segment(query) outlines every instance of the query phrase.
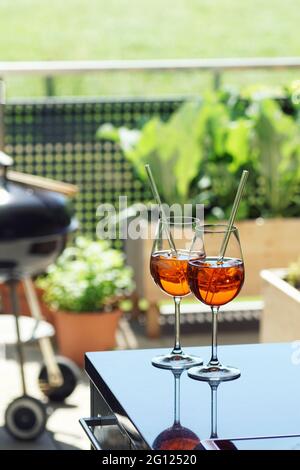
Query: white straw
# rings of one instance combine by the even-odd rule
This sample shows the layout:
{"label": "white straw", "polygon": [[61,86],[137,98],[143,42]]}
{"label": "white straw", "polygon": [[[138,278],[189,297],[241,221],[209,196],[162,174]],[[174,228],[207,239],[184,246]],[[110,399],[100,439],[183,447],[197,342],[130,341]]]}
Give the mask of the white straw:
{"label": "white straw", "polygon": [[149,164],[146,164],[145,167],[150,183],[153,194],[154,197],[158,205],[162,215],[163,223],[165,223],[167,235],[171,250],[177,257],[177,252],[174,241],[172,236],[164,209],[157,188],[151,169]]}
{"label": "white straw", "polygon": [[235,219],[240,202],[245,186],[249,174],[249,170],[244,170],[242,174],[238,188],[233,205],[228,224],[226,233],[225,234],[222,244],[220,252],[219,259],[223,259],[226,251],[230,236]]}

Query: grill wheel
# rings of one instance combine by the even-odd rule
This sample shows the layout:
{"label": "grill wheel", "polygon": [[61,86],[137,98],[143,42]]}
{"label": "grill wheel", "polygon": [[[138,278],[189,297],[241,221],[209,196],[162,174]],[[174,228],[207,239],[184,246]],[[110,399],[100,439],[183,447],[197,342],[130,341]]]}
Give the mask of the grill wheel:
{"label": "grill wheel", "polygon": [[24,395],[15,399],[11,402],[6,410],[5,417],[5,427],[9,434],[15,438],[23,441],[34,440],[44,432],[46,424],[47,417],[45,405],[38,400],[32,397]]}
{"label": "grill wheel", "polygon": [[61,356],[57,356],[56,359],[57,364],[62,374],[63,380],[63,384],[59,387],[50,387],[48,380],[48,375],[47,370],[45,365],[42,366],[38,379],[39,387],[43,394],[50,400],[54,402],[63,402],[75,389],[77,384],[80,377],[80,371],[78,367],[71,360]]}

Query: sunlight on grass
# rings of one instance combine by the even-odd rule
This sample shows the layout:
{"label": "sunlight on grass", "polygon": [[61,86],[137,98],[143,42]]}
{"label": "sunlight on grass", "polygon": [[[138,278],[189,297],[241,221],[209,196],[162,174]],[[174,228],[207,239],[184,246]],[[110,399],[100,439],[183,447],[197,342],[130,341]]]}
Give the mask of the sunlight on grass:
{"label": "sunlight on grass", "polygon": [[[147,0],[88,0],[53,0],[49,2],[37,0],[0,0],[0,54],[1,60],[53,60],[191,58],[225,57],[286,56],[295,56],[299,55],[298,27],[300,14],[299,3],[294,0],[253,0],[249,2],[234,0]],[[150,95],[172,93],[199,93],[212,82],[209,74],[160,74],[111,74],[76,77],[72,76],[58,78],[54,86],[58,95]],[[297,73],[260,73],[227,75],[224,80],[237,85],[259,81],[275,84],[297,77]],[[9,96],[38,96],[44,93],[43,80],[19,77],[10,80],[8,91]]]}

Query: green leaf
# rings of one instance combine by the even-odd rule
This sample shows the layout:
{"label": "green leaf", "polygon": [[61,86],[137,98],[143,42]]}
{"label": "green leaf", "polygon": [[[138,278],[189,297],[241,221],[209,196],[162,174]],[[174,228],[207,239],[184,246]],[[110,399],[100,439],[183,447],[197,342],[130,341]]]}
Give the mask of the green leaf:
{"label": "green leaf", "polygon": [[261,177],[260,181],[263,188],[267,203],[271,210],[273,215],[282,215],[291,202],[296,189],[300,184],[298,168],[300,163],[299,156],[300,156],[299,147],[300,139],[299,128],[292,118],[284,114],[277,103],[272,100],[264,100],[258,103],[255,118],[255,129],[256,133],[254,143],[258,152]]}
{"label": "green leaf", "polygon": [[101,140],[109,140],[117,142],[120,142],[120,138],[119,129],[115,127],[111,124],[110,123],[106,123],[99,127],[96,133],[96,137]]}
{"label": "green leaf", "polygon": [[250,156],[250,150],[249,145],[250,139],[250,135],[253,127],[251,121],[241,118],[235,121],[231,122],[228,131],[228,135],[226,141],[226,151],[233,156],[233,159],[230,165],[229,164],[230,171],[234,172],[238,170],[241,166],[245,165],[246,166]]}
{"label": "green leaf", "polygon": [[199,103],[191,102],[187,102],[175,112],[169,121],[163,122],[157,118],[153,118],[144,126],[139,140],[134,148],[128,151],[124,149],[126,157],[133,165],[141,179],[146,181],[146,175],[144,167],[146,163],[150,164],[154,177],[163,201],[171,205],[175,202],[186,202],[188,198],[190,183],[197,175],[201,159],[201,149],[198,143],[198,136],[197,119],[199,112]]}

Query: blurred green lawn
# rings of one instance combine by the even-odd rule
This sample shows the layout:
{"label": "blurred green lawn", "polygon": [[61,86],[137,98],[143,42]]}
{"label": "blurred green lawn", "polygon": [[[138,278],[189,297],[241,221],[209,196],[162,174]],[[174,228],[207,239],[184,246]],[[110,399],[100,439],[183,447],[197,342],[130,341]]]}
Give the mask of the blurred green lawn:
{"label": "blurred green lawn", "polygon": [[[300,0],[69,0],[0,0],[0,60],[50,60],[185,58],[281,56],[300,56],[299,26],[300,14]],[[56,81],[56,92],[60,95],[155,95],[170,93],[175,94],[200,92],[212,82],[208,73],[201,74],[193,72],[192,74],[183,73],[169,74],[124,73],[99,75],[59,77]],[[296,78],[299,72],[265,73],[267,72],[226,74],[224,82],[237,85],[259,82],[275,85]],[[18,77],[9,79],[8,96],[34,96],[44,94],[44,84],[42,79]]]}

